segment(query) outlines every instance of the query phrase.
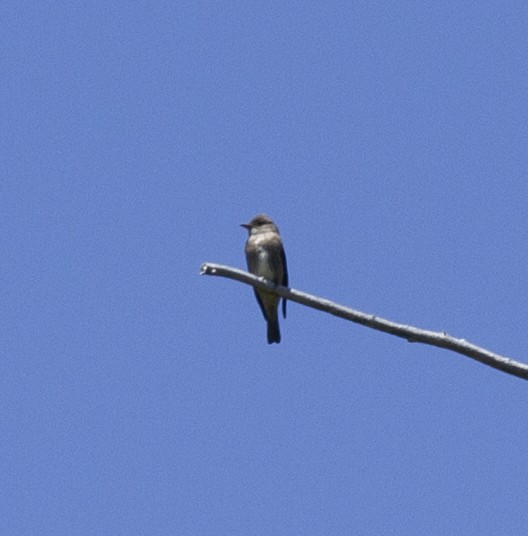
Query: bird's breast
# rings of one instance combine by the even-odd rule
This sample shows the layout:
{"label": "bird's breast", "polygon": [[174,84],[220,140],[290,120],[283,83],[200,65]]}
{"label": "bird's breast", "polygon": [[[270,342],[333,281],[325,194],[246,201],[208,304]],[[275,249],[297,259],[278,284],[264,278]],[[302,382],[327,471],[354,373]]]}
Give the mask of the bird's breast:
{"label": "bird's breast", "polygon": [[273,265],[270,258],[270,254],[268,250],[261,246],[257,246],[257,250],[258,260],[257,262],[258,266],[258,275],[267,279],[273,281],[277,275],[274,270]]}

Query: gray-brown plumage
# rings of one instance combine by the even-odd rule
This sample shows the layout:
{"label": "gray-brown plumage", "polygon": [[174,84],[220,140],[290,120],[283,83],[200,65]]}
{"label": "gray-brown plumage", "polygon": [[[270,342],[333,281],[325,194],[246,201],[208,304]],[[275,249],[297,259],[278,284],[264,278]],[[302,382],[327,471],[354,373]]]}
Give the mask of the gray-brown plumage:
{"label": "gray-brown plumage", "polygon": [[[249,235],[245,247],[246,260],[249,272],[257,276],[262,277],[272,282],[276,285],[288,286],[288,278],[286,258],[280,235],[278,229],[272,220],[264,214],[256,215],[248,224],[241,225],[248,230]],[[281,338],[278,317],[278,306],[281,299],[277,296],[261,290],[254,289],[257,300],[267,323],[267,339],[269,344],[280,343]],[[284,298],[282,308],[284,319],[286,316],[286,301]]]}

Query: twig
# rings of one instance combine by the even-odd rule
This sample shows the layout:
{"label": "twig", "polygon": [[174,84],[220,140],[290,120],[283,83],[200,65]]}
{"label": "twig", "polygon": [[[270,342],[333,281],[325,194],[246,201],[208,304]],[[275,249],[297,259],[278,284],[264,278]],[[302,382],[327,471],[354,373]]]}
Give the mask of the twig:
{"label": "twig", "polygon": [[223,265],[208,263],[204,263],[201,267],[201,274],[226,277],[278,295],[289,300],[317,309],[359,324],[403,338],[411,342],[418,342],[432,345],[450,350],[467,356],[484,364],[528,381],[528,365],[491,352],[483,348],[470,343],[463,339],[457,339],[444,332],[435,332],[417,328],[413,326],[401,324],[355,310],[321,298],[286,287],[276,286],[267,281],[241,270]]}

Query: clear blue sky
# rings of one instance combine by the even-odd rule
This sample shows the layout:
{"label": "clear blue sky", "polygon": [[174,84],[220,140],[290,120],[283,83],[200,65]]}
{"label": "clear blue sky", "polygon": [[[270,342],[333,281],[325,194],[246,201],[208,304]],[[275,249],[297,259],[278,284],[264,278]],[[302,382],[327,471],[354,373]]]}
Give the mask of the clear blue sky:
{"label": "clear blue sky", "polygon": [[373,314],[458,336],[513,358],[528,362],[528,70],[528,13],[523,2],[111,2],[7,2],[1,4],[0,151],[1,284],[0,329],[0,533],[7,535],[175,535],[524,534],[528,523],[528,384],[456,354],[391,337],[292,303],[282,327],[282,344],[267,346],[263,319],[249,287],[224,279],[198,276],[201,262],[212,261],[243,268],[246,233],[239,224],[264,211],[277,221],[284,239],[292,286]]}

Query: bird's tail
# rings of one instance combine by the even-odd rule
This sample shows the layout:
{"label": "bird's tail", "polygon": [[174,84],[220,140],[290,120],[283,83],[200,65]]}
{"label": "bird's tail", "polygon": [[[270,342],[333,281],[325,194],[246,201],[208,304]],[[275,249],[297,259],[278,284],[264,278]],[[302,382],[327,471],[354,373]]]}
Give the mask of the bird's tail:
{"label": "bird's tail", "polygon": [[267,327],[267,338],[268,344],[276,343],[280,343],[281,339],[278,318],[275,318],[275,320],[268,320]]}

